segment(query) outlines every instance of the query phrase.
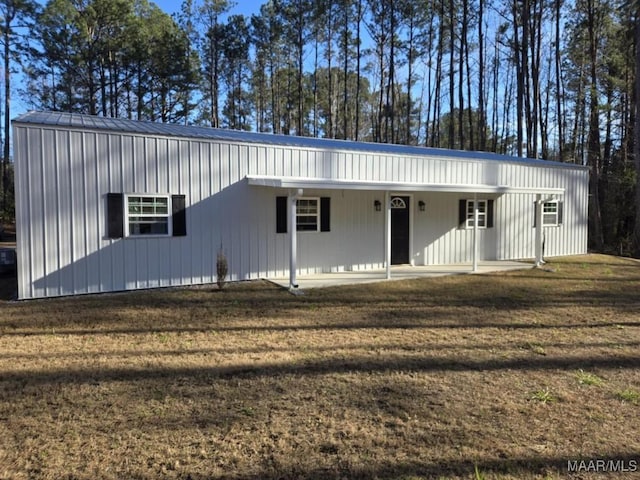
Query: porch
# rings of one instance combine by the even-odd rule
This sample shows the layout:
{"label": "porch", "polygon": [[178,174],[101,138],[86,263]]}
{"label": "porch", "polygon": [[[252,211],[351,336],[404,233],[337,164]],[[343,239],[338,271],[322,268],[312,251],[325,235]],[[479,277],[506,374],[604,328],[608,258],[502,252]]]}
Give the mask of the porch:
{"label": "porch", "polygon": [[[478,268],[474,272],[472,264],[414,266],[404,265],[391,266],[391,276],[388,280],[386,268],[364,271],[352,271],[325,273],[297,276],[298,289],[303,290],[308,289],[378,282],[389,280],[402,280],[464,274],[481,274],[533,268],[534,263],[523,261],[483,261],[478,264]],[[269,281],[288,289],[290,285],[289,276],[280,278],[268,278]]]}

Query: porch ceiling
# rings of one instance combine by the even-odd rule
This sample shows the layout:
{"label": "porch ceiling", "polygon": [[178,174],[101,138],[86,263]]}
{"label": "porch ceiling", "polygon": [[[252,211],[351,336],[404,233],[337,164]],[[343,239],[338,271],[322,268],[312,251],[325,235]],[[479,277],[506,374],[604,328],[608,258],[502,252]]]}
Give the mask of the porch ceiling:
{"label": "porch ceiling", "polygon": [[494,193],[498,194],[511,193],[564,194],[564,188],[552,188],[542,187],[538,188],[524,187],[511,187],[503,185],[479,184],[451,184],[441,183],[437,184],[427,183],[399,182],[387,182],[363,180],[355,180],[324,178],[294,177],[274,176],[248,175],[246,178],[249,185],[285,189],[306,189],[339,190],[391,191],[396,192],[402,191],[423,192],[472,193]]}

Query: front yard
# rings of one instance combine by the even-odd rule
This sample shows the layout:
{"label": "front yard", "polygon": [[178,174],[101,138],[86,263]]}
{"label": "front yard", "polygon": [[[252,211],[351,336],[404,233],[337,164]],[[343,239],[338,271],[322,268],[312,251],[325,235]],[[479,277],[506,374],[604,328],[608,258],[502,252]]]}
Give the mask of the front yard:
{"label": "front yard", "polygon": [[[606,459],[626,468],[640,461],[640,262],[615,257],[592,255],[560,259],[539,270],[390,282],[310,291],[296,297],[266,282],[234,283],[221,293],[214,287],[164,290],[23,302],[0,302],[0,479],[173,479],[248,478],[531,479],[569,478],[568,461]],[[633,478],[637,473],[601,473],[599,478]],[[584,470],[572,478],[597,478]]]}

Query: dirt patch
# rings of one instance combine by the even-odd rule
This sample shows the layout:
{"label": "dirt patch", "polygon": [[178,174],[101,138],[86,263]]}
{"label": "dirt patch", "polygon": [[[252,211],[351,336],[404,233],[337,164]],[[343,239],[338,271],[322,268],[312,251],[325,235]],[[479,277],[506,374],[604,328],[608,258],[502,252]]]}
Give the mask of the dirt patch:
{"label": "dirt patch", "polygon": [[[640,461],[640,413],[637,394],[640,390],[640,263],[607,256],[579,256],[553,261],[546,269],[393,282],[310,291],[297,297],[262,281],[230,285],[221,293],[212,288],[176,289],[0,304],[0,479],[83,479],[336,478],[459,479],[482,478],[518,479],[598,477],[584,470],[572,477],[567,471],[568,461],[608,459],[628,467]],[[634,478],[632,472],[602,474],[602,478]]]}

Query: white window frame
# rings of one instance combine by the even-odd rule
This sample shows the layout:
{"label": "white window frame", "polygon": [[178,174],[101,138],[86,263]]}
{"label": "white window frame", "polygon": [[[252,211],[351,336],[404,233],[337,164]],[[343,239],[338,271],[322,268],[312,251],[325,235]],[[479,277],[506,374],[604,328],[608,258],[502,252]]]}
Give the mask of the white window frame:
{"label": "white window frame", "polygon": [[[321,220],[320,214],[321,204],[320,197],[301,197],[297,199],[296,206],[296,230],[298,233],[311,232],[320,232]],[[316,213],[310,213],[306,211],[302,213],[300,211],[300,201],[314,201],[316,204]],[[301,224],[298,220],[302,217],[315,217],[315,229],[307,228],[300,229]],[[306,225],[312,225],[311,223]]]}
{"label": "white window frame", "polygon": [[544,202],[542,205],[542,227],[554,227],[559,225],[558,221],[559,219],[559,201],[555,200],[554,201]]}
{"label": "white window frame", "polygon": [[[486,229],[487,225],[488,201],[487,199],[477,199],[478,207],[478,229]],[[468,229],[474,229],[474,199],[468,199],[466,204],[467,208],[467,218],[464,226]]]}
{"label": "white window frame", "polygon": [[[125,237],[139,238],[162,237],[168,237],[172,235],[172,209],[171,196],[167,194],[131,193],[125,195],[124,213],[123,218],[125,223],[124,228]],[[130,202],[136,198],[166,199],[167,213],[149,212],[130,213]],[[144,217],[148,223],[153,218],[161,219],[165,219],[167,227],[166,233],[131,233],[132,219],[137,217]]]}

